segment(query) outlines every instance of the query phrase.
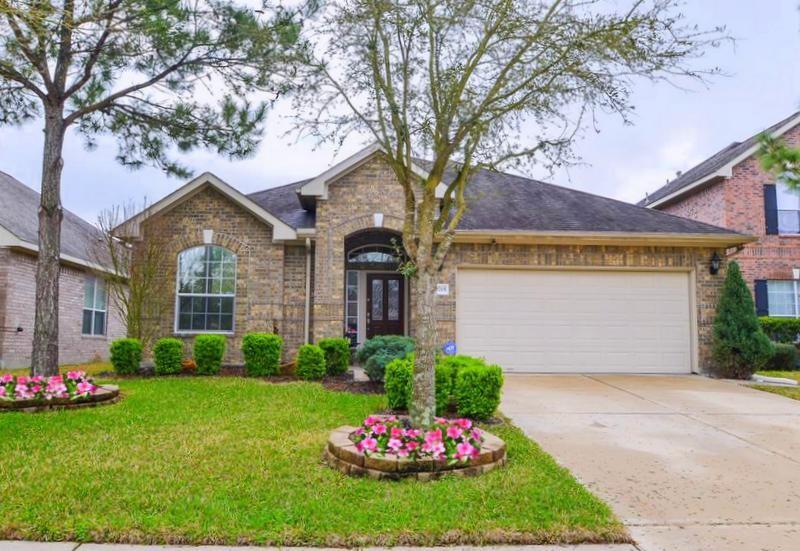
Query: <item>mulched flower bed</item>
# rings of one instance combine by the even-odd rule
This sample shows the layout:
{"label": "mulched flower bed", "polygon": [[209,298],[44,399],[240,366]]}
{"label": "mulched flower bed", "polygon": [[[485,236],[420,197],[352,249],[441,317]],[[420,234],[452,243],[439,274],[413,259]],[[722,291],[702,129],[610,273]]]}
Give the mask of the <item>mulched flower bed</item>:
{"label": "mulched flower bed", "polygon": [[119,388],[113,385],[98,386],[82,371],[70,371],[65,375],[55,375],[50,377],[36,376],[16,376],[9,374],[0,376],[0,411],[20,411],[31,412],[58,409],[68,409],[94,406],[100,404],[114,403],[119,400]]}

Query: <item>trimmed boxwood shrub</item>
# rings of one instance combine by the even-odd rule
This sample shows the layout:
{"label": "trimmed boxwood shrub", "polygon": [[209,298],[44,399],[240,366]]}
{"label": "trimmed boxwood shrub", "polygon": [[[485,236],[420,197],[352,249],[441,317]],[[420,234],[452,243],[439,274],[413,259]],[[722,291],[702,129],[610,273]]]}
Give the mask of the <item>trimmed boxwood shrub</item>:
{"label": "trimmed boxwood shrub", "polygon": [[137,374],[142,357],[142,344],[140,340],[133,338],[122,338],[113,341],[110,347],[110,360],[116,373],[125,375],[130,374]]}
{"label": "trimmed boxwood shrub", "polygon": [[306,380],[318,380],[323,378],[326,374],[325,357],[323,350],[318,345],[306,344],[299,348],[296,363],[296,374],[300,377]]}
{"label": "trimmed boxwood shrub", "polygon": [[774,343],[773,353],[766,367],[769,370],[780,371],[795,370],[797,367],[797,350],[794,344]]}
{"label": "trimmed boxwood shrub", "polygon": [[742,276],[738,263],[730,261],[713,324],[713,332],[712,351],[714,360],[713,373],[720,377],[740,379],[749,379],[755,371],[762,370],[773,354],[773,347],[767,336],[762,330],[755,312],[755,308],[751,294]]}
{"label": "trimmed boxwood shrub", "polygon": [[267,333],[249,333],[244,336],[242,343],[242,351],[244,359],[246,373],[250,376],[264,376],[277,375],[280,370],[280,361],[283,344],[283,339],[278,335]]}
{"label": "trimmed boxwood shrub", "polygon": [[212,334],[206,334],[195,337],[193,351],[194,358],[197,368],[197,373],[201,375],[214,375],[219,374],[226,345],[226,338],[224,335]]}
{"label": "trimmed boxwood shrub", "polygon": [[336,375],[345,373],[349,367],[350,359],[350,340],[343,338],[323,338],[318,342],[318,346],[323,350],[325,357],[326,370],[328,375]]}
{"label": "trimmed boxwood shrub", "polygon": [[454,355],[452,356],[442,356],[437,359],[437,365],[446,366],[450,370],[452,379],[451,384],[452,390],[454,391],[457,374],[460,369],[467,366],[485,366],[486,362],[482,359],[464,355]]}
{"label": "trimmed boxwood shrub", "polygon": [[[396,410],[409,409],[412,397],[413,387],[413,376],[414,354],[412,353],[403,358],[393,360],[386,365],[384,386],[389,407]],[[435,372],[435,390],[436,412],[439,416],[445,413],[454,399],[453,394],[454,382],[453,375],[454,371],[451,366],[437,361]]]}
{"label": "trimmed boxwood shrub", "polygon": [[364,343],[357,353],[357,358],[362,364],[370,380],[381,383],[384,379],[385,366],[394,359],[403,358],[409,353],[414,351],[414,340],[409,337],[390,335],[381,335],[368,340]]}
{"label": "trimmed boxwood shrub", "polygon": [[180,373],[181,369],[181,363],[183,356],[183,341],[176,338],[162,338],[157,341],[153,350],[153,355],[155,367],[155,373],[158,375],[164,375]]}
{"label": "trimmed boxwood shrub", "polygon": [[793,344],[798,341],[798,336],[800,336],[800,318],[764,317],[759,317],[759,324],[769,339],[777,343]]}
{"label": "trimmed boxwood shrub", "polygon": [[500,396],[503,383],[503,376],[501,368],[495,365],[472,365],[463,367],[459,370],[456,378],[455,395],[458,413],[461,416],[476,419],[488,419],[493,415],[500,403]]}

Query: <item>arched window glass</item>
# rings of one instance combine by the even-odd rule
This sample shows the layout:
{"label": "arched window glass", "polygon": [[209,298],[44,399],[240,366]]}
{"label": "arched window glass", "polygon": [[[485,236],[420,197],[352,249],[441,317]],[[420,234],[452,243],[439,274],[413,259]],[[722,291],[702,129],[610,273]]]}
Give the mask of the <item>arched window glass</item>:
{"label": "arched window glass", "polygon": [[181,331],[210,331],[233,332],[236,271],[236,257],[230,250],[217,246],[200,246],[182,251],[178,256],[176,330]]}
{"label": "arched window glass", "polygon": [[383,245],[367,245],[351,250],[348,254],[347,262],[351,264],[387,264],[396,265],[400,263],[400,259],[396,252],[392,247]]}

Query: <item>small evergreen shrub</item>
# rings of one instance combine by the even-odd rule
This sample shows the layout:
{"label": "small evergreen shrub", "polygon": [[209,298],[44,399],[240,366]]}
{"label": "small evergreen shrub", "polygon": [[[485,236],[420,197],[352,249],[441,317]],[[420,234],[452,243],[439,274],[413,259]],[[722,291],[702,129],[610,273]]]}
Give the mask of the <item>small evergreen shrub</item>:
{"label": "small evergreen shrub", "polygon": [[133,338],[122,338],[113,341],[110,347],[110,360],[115,372],[122,375],[137,374],[142,357],[142,344],[140,340]]}
{"label": "small evergreen shrub", "polygon": [[296,374],[303,379],[308,380],[318,380],[323,378],[326,374],[325,355],[322,349],[318,346],[310,344],[305,344],[299,348],[296,363]]}
{"label": "small evergreen shrub", "polygon": [[797,350],[794,344],[773,343],[773,353],[767,364],[766,369],[776,371],[782,371],[795,370],[797,367]]}
{"label": "small evergreen shrub", "polygon": [[459,369],[456,381],[455,393],[458,415],[475,419],[488,419],[493,415],[500,403],[500,396],[503,383],[503,375],[499,366],[493,365],[472,365]]}
{"label": "small evergreen shrub", "polygon": [[280,336],[268,333],[249,333],[244,336],[242,343],[242,350],[245,366],[245,370],[248,376],[261,377],[266,376],[277,375],[280,370],[280,363],[283,340]]}
{"label": "small evergreen shrub", "polygon": [[773,354],[772,345],[763,331],[756,315],[752,297],[742,276],[738,263],[730,261],[713,325],[713,336],[712,351],[714,360],[713,373],[720,377],[740,379],[749,379],[755,371],[762,370]]}
{"label": "small evergreen shrub", "polygon": [[800,335],[800,318],[764,317],[760,317],[758,322],[769,339],[777,343],[793,344],[797,342]]}
{"label": "small evergreen shrub", "polygon": [[442,356],[437,359],[437,365],[446,366],[450,370],[452,378],[451,386],[454,391],[457,374],[459,370],[464,367],[471,366],[483,366],[487,363],[482,359],[464,355],[455,355],[451,356]]}
{"label": "small evergreen shrub", "polygon": [[396,410],[407,410],[410,403],[412,392],[413,370],[413,355],[409,355],[405,358],[394,359],[386,365],[385,374],[384,387],[386,394],[389,408]]}
{"label": "small evergreen shrub", "polygon": [[194,341],[193,353],[197,369],[197,373],[201,375],[217,375],[220,371],[226,345],[226,337],[223,335],[213,334],[197,335]]}
{"label": "small evergreen shrub", "polygon": [[328,375],[336,375],[345,373],[349,367],[350,361],[350,340],[343,338],[323,338],[318,342],[318,346],[322,349],[325,355],[326,370]]}
{"label": "small evergreen shrub", "polygon": [[454,399],[453,395],[454,383],[453,375],[454,369],[449,365],[445,363],[437,362],[435,369],[435,391],[436,415],[443,415],[448,409],[451,403]]}
{"label": "small evergreen shrub", "polygon": [[176,338],[162,338],[157,341],[153,350],[153,355],[155,367],[155,373],[158,375],[179,374],[182,368],[181,364],[183,355],[183,341]]}
{"label": "small evergreen shrub", "polygon": [[399,358],[403,358],[408,354],[414,350],[414,340],[408,337],[389,335],[375,337],[366,341],[362,346],[357,353],[357,357],[362,364],[370,380],[381,383],[384,379],[384,374],[386,365],[393,360]]}

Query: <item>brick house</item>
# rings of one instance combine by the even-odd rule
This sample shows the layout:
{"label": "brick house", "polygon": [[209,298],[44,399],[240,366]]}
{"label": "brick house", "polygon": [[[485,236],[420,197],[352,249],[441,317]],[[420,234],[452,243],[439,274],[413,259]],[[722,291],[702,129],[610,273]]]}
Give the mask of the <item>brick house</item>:
{"label": "brick house", "polygon": [[[30,366],[34,321],[36,259],[38,244],[38,220],[39,194],[7,174],[0,172],[0,369]],[[107,358],[110,341],[125,334],[124,324],[109,303],[102,274],[107,271],[91,261],[92,243],[98,239],[98,230],[75,214],[65,210],[62,225],[62,249],[60,273],[59,328],[59,362],[65,364],[80,363],[99,358]]]}
{"label": "brick house", "polygon": [[[483,356],[510,371],[681,372],[703,371],[708,366],[710,329],[725,268],[713,269],[711,260],[750,237],[714,226],[513,175],[483,170],[475,173],[468,187],[469,206],[437,283],[435,306],[439,342],[455,341],[460,353]],[[291,357],[301,343],[347,335],[355,345],[376,334],[414,334],[413,285],[397,271],[402,253],[397,248],[403,221],[403,192],[377,146],[371,146],[316,176],[306,180],[245,195],[210,173],[203,174],[116,228],[117,235],[137,245],[157,236],[165,241],[169,261],[160,274],[170,282],[169,308],[157,328],[160,335],[184,337],[189,345],[197,333],[216,332],[228,335],[227,361],[239,362],[241,337],[249,331],[274,331],[284,336],[286,357]],[[426,164],[420,160],[414,170],[424,174]]]}
{"label": "brick house", "polygon": [[[737,261],[741,266],[743,274],[755,297],[756,307],[759,315],[799,317],[800,313],[800,240],[800,195],[787,189],[785,185],[776,182],[776,178],[762,169],[757,157],[759,133],[743,141],[733,143],[649,195],[639,205],[730,229],[742,233],[758,236],[758,240],[729,250],[728,257]],[[796,113],[763,131],[785,140],[789,144],[800,147],[800,113]]]}

